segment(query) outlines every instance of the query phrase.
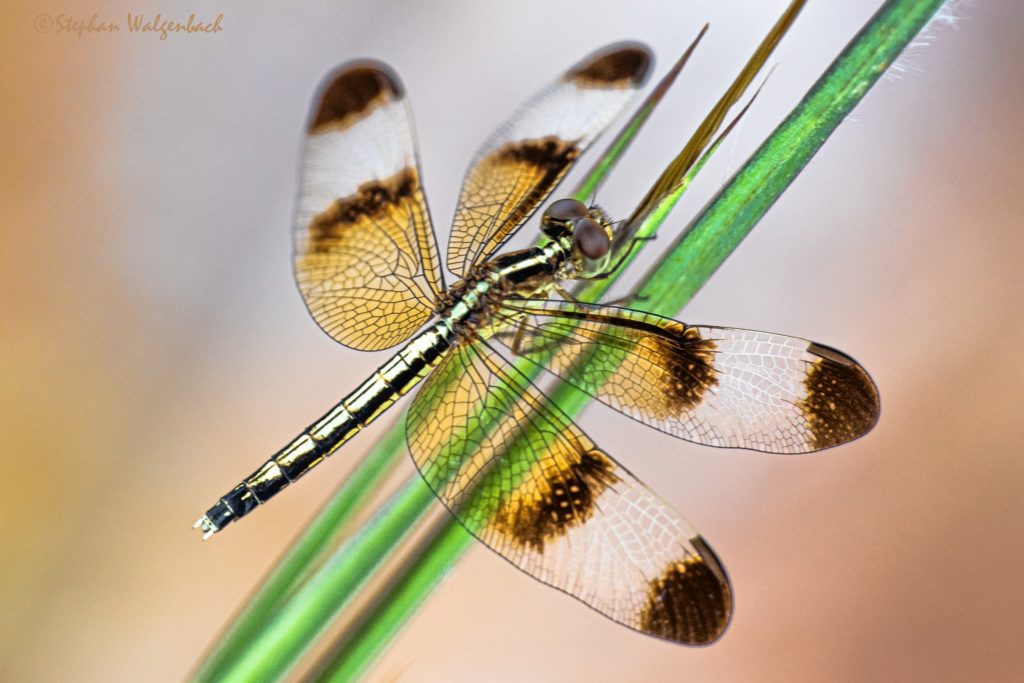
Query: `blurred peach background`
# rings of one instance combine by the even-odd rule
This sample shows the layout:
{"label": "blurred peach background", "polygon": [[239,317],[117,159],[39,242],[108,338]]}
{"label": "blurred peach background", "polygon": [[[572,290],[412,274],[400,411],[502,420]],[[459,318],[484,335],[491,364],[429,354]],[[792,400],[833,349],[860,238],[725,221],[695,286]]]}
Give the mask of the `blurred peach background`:
{"label": "blurred peach background", "polygon": [[[0,679],[11,681],[179,681],[282,550],[387,425],[384,419],[300,486],[212,542],[202,544],[189,525],[210,503],[337,400],[387,356],[346,351],[316,329],[292,283],[289,232],[298,144],[311,93],[324,71],[358,55],[390,62],[403,77],[414,106],[431,209],[444,237],[465,164],[486,134],[517,102],[585,53],[607,42],[631,37],[653,45],[661,74],[707,19],[713,27],[686,72],[599,199],[614,215],[625,215],[731,79],[787,1],[540,2],[491,3],[360,0],[306,3],[299,9],[271,2],[159,3],[5,3],[0,25],[2,172],[2,383],[4,561],[0,567]],[[959,4],[955,28],[936,24],[931,43],[905,56],[898,74],[882,81],[682,316],[687,321],[759,328],[813,338],[855,355],[873,374],[884,396],[882,421],[867,439],[817,456],[785,457],[693,447],[591,407],[583,427],[700,527],[726,564],[735,585],[736,613],[726,637],[712,647],[688,650],[636,635],[534,581],[479,547],[469,552],[370,675],[408,680],[708,681],[1017,680],[1024,665],[1024,421],[1021,417],[1024,263],[1023,13],[1017,0]],[[813,0],[774,57],[779,66],[754,109],[664,230],[671,236],[786,114],[881,1]],[[32,29],[39,11],[121,20],[128,11],[224,19],[222,34],[197,36],[43,34]]]}

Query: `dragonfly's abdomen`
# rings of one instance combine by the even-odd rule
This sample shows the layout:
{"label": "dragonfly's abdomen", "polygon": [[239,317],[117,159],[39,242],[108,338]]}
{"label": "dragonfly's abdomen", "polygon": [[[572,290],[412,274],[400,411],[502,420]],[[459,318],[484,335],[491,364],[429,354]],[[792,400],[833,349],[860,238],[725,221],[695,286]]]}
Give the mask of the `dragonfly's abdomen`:
{"label": "dragonfly's abdomen", "polygon": [[565,257],[565,248],[556,242],[541,248],[533,248],[506,254],[478,267],[469,277],[453,285],[438,302],[438,321],[412,341],[330,411],[219,500],[196,524],[209,535],[250,512],[314,467],[418,384],[453,345],[469,343],[492,324],[494,314],[508,296],[524,296],[543,291],[553,279]]}
{"label": "dragonfly's abdomen", "polygon": [[442,320],[419,335],[330,411],[219,500],[197,523],[209,535],[250,512],[310,470],[376,418],[423,379],[456,340],[451,325]]}

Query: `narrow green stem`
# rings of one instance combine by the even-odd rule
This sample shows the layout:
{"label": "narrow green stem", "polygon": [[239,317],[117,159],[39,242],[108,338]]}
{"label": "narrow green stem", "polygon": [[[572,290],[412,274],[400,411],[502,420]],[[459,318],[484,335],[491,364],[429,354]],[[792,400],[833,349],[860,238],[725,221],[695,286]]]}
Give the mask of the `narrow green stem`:
{"label": "narrow green stem", "polygon": [[396,423],[364,458],[346,480],[344,484],[285,554],[203,662],[193,680],[204,683],[221,680],[228,665],[235,662],[264,628],[284,599],[299,583],[303,576],[324,557],[339,532],[358,513],[362,506],[401,459],[405,446],[404,412],[399,415]]}
{"label": "narrow green stem", "polygon": [[870,20],[796,107],[670,248],[647,276],[638,293],[643,300],[652,302],[646,308],[655,314],[672,315],[691,298],[746,236],[888,67],[943,4],[944,0],[889,0]]}
{"label": "narrow green stem", "polygon": [[224,666],[215,678],[220,682],[273,681],[284,676],[337,614],[386,560],[435,501],[433,494],[422,480],[414,476],[402,488],[392,504],[381,508],[361,531],[341,546],[310,579],[300,586],[294,596],[285,602],[237,659]]}
{"label": "narrow green stem", "polygon": [[476,541],[462,526],[456,523],[446,523],[431,540],[407,573],[402,576],[395,587],[350,641],[343,643],[341,649],[334,652],[327,666],[315,680],[324,682],[340,682],[356,680],[366,671],[376,658],[389,644],[394,636],[452,567],[454,558],[458,557]]}

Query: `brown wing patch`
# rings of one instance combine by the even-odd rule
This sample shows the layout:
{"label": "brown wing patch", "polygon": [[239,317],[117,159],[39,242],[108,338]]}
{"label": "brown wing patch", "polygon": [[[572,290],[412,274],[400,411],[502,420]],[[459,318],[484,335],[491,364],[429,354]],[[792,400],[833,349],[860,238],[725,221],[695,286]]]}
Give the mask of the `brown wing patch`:
{"label": "brown wing patch", "polygon": [[806,419],[813,447],[817,449],[823,449],[849,441],[869,431],[878,419],[879,404],[877,391],[874,384],[862,367],[851,358],[836,350],[813,342],[808,348],[808,352],[818,356],[818,360],[809,365],[804,382],[806,396],[800,400],[800,407]]}
{"label": "brown wing patch", "polygon": [[601,51],[576,65],[566,75],[566,79],[574,81],[585,87],[593,87],[618,88],[642,84],[646,79],[652,65],[651,53],[642,46],[615,45]]}
{"label": "brown wing patch", "polygon": [[517,489],[502,502],[491,523],[493,531],[504,536],[517,545],[542,553],[546,542],[566,534],[570,528],[583,524],[594,514],[595,502],[603,490],[620,479],[614,474],[615,465],[599,450],[590,450],[580,453],[550,453],[550,459],[534,466],[544,471],[526,478],[526,484]]}
{"label": "brown wing patch", "polygon": [[676,414],[694,407],[700,403],[706,391],[719,383],[714,370],[714,357],[715,345],[713,341],[702,339],[697,329],[674,321],[662,328],[670,337],[650,335],[644,340],[656,357],[652,359],[663,371],[661,387],[664,415]]}
{"label": "brown wing patch", "polygon": [[718,638],[726,628],[731,612],[731,594],[728,582],[717,559],[702,538],[698,537],[691,541],[701,554],[671,563],[659,577],[650,581],[648,587],[648,603],[641,616],[641,629],[650,634],[677,642],[692,644],[707,644]]}
{"label": "brown wing patch", "polygon": [[363,221],[380,221],[395,212],[400,211],[403,204],[412,200],[420,190],[418,174],[415,168],[406,168],[390,178],[382,180],[375,180],[362,184],[354,195],[335,200],[328,208],[314,217],[309,226],[309,251],[315,253],[324,253],[335,248],[338,240],[342,239],[346,228]]}
{"label": "brown wing patch", "polygon": [[365,117],[376,107],[391,101],[401,99],[403,93],[398,80],[392,76],[382,64],[368,64],[364,66],[349,67],[326,85],[320,97],[319,104],[310,121],[308,128],[310,133],[331,129],[342,130]]}
{"label": "brown wing patch", "polygon": [[417,169],[406,168],[390,178],[363,183],[353,195],[336,200],[325,210],[313,216],[297,254],[295,263],[297,282],[310,311],[320,326],[343,345],[362,350],[377,350],[393,346],[405,340],[429,319],[435,306],[435,259],[425,264],[420,260],[423,254],[432,255],[433,243]]}

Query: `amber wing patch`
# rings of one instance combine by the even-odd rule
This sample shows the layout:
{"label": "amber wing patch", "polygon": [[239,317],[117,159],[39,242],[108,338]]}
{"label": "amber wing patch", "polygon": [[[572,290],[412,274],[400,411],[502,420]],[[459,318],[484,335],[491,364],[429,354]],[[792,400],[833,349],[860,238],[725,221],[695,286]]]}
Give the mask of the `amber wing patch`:
{"label": "amber wing patch", "polygon": [[[559,348],[550,362],[550,366],[563,368],[580,384],[590,386],[598,375],[606,376],[605,385],[601,391],[621,401],[628,401],[662,421],[695,409],[719,382],[714,366],[715,341],[702,338],[699,330],[671,319],[656,327],[636,318],[624,319],[592,311],[583,314],[572,329],[577,339],[586,339],[591,352],[585,362],[576,357],[579,350],[571,345]],[[568,321],[548,323],[545,332],[550,333]],[[610,326],[619,326],[614,331],[617,337],[612,335]]]}
{"label": "amber wing patch", "polygon": [[[539,139],[510,142],[495,150],[476,163],[465,179],[454,221],[450,253],[462,261],[478,262],[483,254],[492,253],[522,223],[551,192],[579,155],[580,150],[575,143],[550,136]],[[488,237],[483,240],[478,238],[484,234]]]}
{"label": "amber wing patch", "polygon": [[614,45],[593,54],[568,70],[562,77],[528,100],[507,119],[478,151],[465,177],[454,219],[447,257],[448,270],[464,277],[473,265],[487,259],[520,227],[549,195],[577,159],[601,132],[621,111],[650,72],[650,52],[640,44]]}
{"label": "amber wing patch", "polygon": [[383,65],[361,62],[341,70],[327,81],[314,108],[303,156],[295,231],[295,269],[297,282],[311,314],[326,332],[346,346],[363,350],[385,349],[405,341],[432,316],[438,296],[443,290],[439,258],[417,164],[410,112],[397,77]]}

